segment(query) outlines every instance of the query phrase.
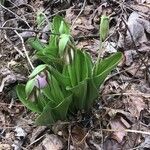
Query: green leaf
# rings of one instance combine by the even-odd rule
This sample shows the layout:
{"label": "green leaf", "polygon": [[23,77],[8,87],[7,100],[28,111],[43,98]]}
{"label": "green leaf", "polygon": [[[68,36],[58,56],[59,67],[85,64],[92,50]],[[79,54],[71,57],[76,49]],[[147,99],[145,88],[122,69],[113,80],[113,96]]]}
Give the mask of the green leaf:
{"label": "green leaf", "polygon": [[69,37],[71,36],[64,34],[63,33],[60,37],[59,44],[59,54],[61,57],[64,53],[64,51],[66,47],[69,40]]}
{"label": "green leaf", "polygon": [[[82,61],[82,66],[81,64],[82,67],[81,80],[84,80],[88,78],[90,74],[89,75],[89,71],[90,65],[89,60],[86,54],[83,52],[83,54],[81,55],[83,55],[82,59],[81,63]],[[92,71],[91,69],[90,71]]]}
{"label": "green leaf", "polygon": [[27,42],[31,45],[31,47],[38,51],[42,51],[45,47],[46,45],[41,42],[40,41],[37,37],[35,38],[34,36],[33,38],[29,38]]}
{"label": "green leaf", "polygon": [[70,34],[70,30],[68,25],[61,16],[55,16],[53,19],[53,29],[55,33],[66,34]]}
{"label": "green leaf", "polygon": [[0,4],[4,5],[5,1],[6,0],[0,0]]}
{"label": "green leaf", "polygon": [[46,69],[47,65],[46,64],[42,64],[42,65],[37,66],[32,72],[29,77],[30,78],[32,78],[39,74],[39,73],[45,69]]}
{"label": "green leaf", "polygon": [[59,36],[55,35],[52,35],[50,38],[49,45],[43,50],[46,56],[46,54],[47,54],[51,55],[55,57],[58,57],[58,50],[59,52],[58,42]]}
{"label": "green leaf", "polygon": [[35,122],[36,122],[37,125],[43,125],[43,126],[47,125],[51,125],[57,121],[59,120],[63,120],[67,118],[66,117],[68,110],[70,104],[72,100],[72,95],[71,95],[67,97],[58,105],[59,106],[53,107],[52,108],[51,103],[50,101],[44,109],[41,115],[37,118]]}
{"label": "green leaf", "polygon": [[59,29],[59,33],[62,34],[63,34],[64,30],[64,21],[61,21],[61,23]]}
{"label": "green leaf", "polygon": [[76,86],[72,87],[66,87],[66,90],[68,90],[72,92],[73,94],[73,105],[72,103],[73,107],[74,107],[78,110],[79,108],[81,110],[85,108],[86,103],[87,89],[87,80],[85,80],[81,82]]}
{"label": "green leaf", "polygon": [[37,102],[36,101],[34,102],[30,101],[32,100],[27,99],[25,91],[25,86],[21,84],[19,85],[17,85],[16,89],[19,100],[29,109],[34,112],[41,113],[42,111]]}
{"label": "green leaf", "polygon": [[59,84],[55,78],[53,77],[51,77],[51,86],[50,84],[51,88],[51,92],[54,98],[57,105],[60,103],[61,103],[61,102],[64,98],[64,96],[60,88]]}
{"label": "green leaf", "polygon": [[85,105],[85,110],[89,110],[91,107],[95,99],[98,97],[99,93],[99,88],[97,88],[93,80],[94,79],[87,79],[88,84],[87,87],[87,93]]}
{"label": "green leaf", "polygon": [[30,80],[26,83],[25,90],[27,97],[29,97],[29,95],[30,95],[32,91],[35,86],[35,78],[34,78]]}
{"label": "green leaf", "polygon": [[51,65],[55,63],[55,66],[57,64],[61,64],[62,66],[63,62],[62,59],[55,57],[47,53],[44,53],[40,51],[36,53],[37,57],[41,60],[46,64],[51,64]]}
{"label": "green leaf", "polygon": [[70,86],[71,85],[69,77],[68,77],[63,74],[62,74],[54,68],[53,67],[49,67],[49,71],[51,72],[58,82],[60,82],[62,85],[66,86]]}
{"label": "green leaf", "polygon": [[109,73],[115,68],[122,58],[122,53],[120,52],[118,52],[114,54],[107,58],[103,60],[98,64],[94,65],[99,67],[96,69],[96,66],[94,69],[94,73],[93,78],[94,82],[96,85],[96,87],[99,87],[103,82],[106,78]]}
{"label": "green leaf", "polygon": [[88,75],[87,76],[91,78],[92,76],[93,66],[92,59],[88,53],[84,52],[84,55],[86,63],[88,70],[87,68],[88,72]]}
{"label": "green leaf", "polygon": [[[82,70],[81,63],[83,62],[82,59],[83,58],[84,58],[82,54],[83,53],[78,50],[76,50],[75,53],[76,53],[74,57],[75,61],[75,66],[76,76],[77,82],[78,84],[81,80],[81,74]],[[78,54],[77,55],[77,53],[78,53]]]}
{"label": "green leaf", "polygon": [[63,18],[59,16],[55,16],[53,19],[53,24],[52,22],[54,32],[57,33],[59,33],[59,29],[61,24],[62,19]]}
{"label": "green leaf", "polygon": [[37,12],[36,21],[38,25],[38,28],[42,26],[44,23],[45,17],[43,13],[44,12],[39,11]]}

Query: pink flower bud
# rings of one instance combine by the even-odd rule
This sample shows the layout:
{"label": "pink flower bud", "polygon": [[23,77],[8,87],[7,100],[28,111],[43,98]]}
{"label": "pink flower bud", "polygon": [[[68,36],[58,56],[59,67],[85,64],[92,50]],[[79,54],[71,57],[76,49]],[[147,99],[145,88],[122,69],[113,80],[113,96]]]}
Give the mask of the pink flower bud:
{"label": "pink flower bud", "polygon": [[35,86],[40,89],[44,88],[48,83],[47,82],[45,74],[44,76],[37,75],[36,80]]}

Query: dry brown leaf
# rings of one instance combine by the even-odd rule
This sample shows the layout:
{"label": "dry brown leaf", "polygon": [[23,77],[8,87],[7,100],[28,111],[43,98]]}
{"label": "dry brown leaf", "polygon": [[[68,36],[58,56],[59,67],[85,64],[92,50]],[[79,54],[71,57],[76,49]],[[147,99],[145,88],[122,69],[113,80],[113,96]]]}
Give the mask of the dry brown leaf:
{"label": "dry brown leaf", "polygon": [[86,138],[86,133],[84,129],[85,128],[82,128],[78,126],[74,126],[71,132],[72,139],[75,145],[76,145],[80,144],[78,145],[83,144],[83,146]]}
{"label": "dry brown leaf", "polygon": [[[146,35],[145,30],[148,33],[150,33],[150,27],[149,29],[150,23],[150,22],[144,18],[142,18],[142,16],[138,13],[134,11],[134,12],[131,13],[128,19],[127,25],[128,25],[129,30],[126,31],[126,33],[122,33],[121,35],[121,32],[119,38],[118,42],[118,46],[123,48],[127,50],[128,50],[134,47],[133,42],[133,41],[134,39],[134,41],[136,45],[137,46],[141,46],[139,45],[148,41]],[[133,37],[133,39],[132,39],[130,35],[130,33],[131,33]],[[124,32],[125,32],[125,30],[121,31]],[[130,29],[130,32],[129,31]],[[124,36],[125,35],[127,36]]]}
{"label": "dry brown leaf", "polygon": [[110,121],[110,125],[112,130],[118,130],[114,132],[113,131],[112,138],[118,141],[118,143],[121,143],[123,139],[126,135],[127,134],[124,130],[127,128],[126,125],[127,123],[128,125],[127,121],[122,118],[116,118],[118,119],[114,119]]}
{"label": "dry brown leaf", "polygon": [[43,140],[42,144],[45,149],[46,150],[61,150],[63,147],[62,141],[58,138],[59,137],[53,134],[49,135],[50,134],[46,134],[46,138]]}
{"label": "dry brown leaf", "polygon": [[141,4],[146,3],[150,3],[150,0],[136,0],[136,2],[140,4],[141,2]]}
{"label": "dry brown leaf", "polygon": [[129,95],[129,99],[128,106],[129,104],[128,109],[129,111],[134,117],[139,118],[140,116],[140,112],[145,109],[146,106],[144,102],[142,97],[133,95]]}
{"label": "dry brown leaf", "polygon": [[8,144],[6,144],[0,143],[0,150],[11,150],[11,146]]}
{"label": "dry brown leaf", "polygon": [[148,17],[149,14],[150,16],[150,5],[148,4],[143,4],[145,5],[141,4],[136,4],[138,5],[133,4],[133,6],[131,3],[130,7],[134,10],[140,12],[144,14],[144,16]]}

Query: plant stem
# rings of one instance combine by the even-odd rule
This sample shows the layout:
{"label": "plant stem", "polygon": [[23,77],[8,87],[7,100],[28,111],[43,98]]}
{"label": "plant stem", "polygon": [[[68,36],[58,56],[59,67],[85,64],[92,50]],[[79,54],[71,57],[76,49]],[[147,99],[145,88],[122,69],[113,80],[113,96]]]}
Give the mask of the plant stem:
{"label": "plant stem", "polygon": [[97,60],[95,66],[96,64],[96,73],[98,69],[98,65],[102,58],[101,58],[103,46],[103,43],[101,38],[100,36],[99,48]]}

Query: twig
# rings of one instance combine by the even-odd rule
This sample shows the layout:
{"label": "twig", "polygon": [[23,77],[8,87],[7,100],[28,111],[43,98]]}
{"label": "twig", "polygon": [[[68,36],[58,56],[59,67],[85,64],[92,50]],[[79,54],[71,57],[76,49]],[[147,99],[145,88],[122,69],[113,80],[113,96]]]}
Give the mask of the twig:
{"label": "twig", "polygon": [[55,35],[60,35],[60,34],[49,32],[51,31],[43,31],[39,30],[27,29],[18,28],[8,27],[0,27],[0,30],[11,30],[22,31],[26,31],[38,33],[47,33]]}
{"label": "twig", "polygon": [[99,35],[90,35],[84,36],[83,35],[73,38],[76,40],[83,40],[95,38],[99,38]]}
{"label": "twig", "polygon": [[83,5],[79,13],[73,22],[71,26],[71,29],[75,23],[83,11],[85,7],[86,3],[86,0],[84,0]]}
{"label": "twig", "polygon": [[150,131],[145,131],[133,130],[127,129],[123,130],[119,130],[109,129],[102,129],[103,131],[116,132],[127,132],[134,133],[143,134],[150,135]]}
{"label": "twig", "polygon": [[4,36],[5,38],[14,48],[23,58],[25,58],[23,53],[15,46],[7,36],[6,33]]}
{"label": "twig", "polygon": [[21,20],[26,23],[29,28],[31,26],[23,19],[15,13],[4,6],[0,3],[0,6],[4,9],[8,11],[14,15],[15,15],[15,17],[19,18]]}
{"label": "twig", "polygon": [[68,133],[69,131],[68,140],[68,146],[67,150],[70,150],[70,146],[71,138],[71,123],[68,127]]}
{"label": "twig", "polygon": [[113,96],[126,95],[128,96],[129,95],[142,96],[146,98],[150,98],[150,94],[142,93],[117,93],[113,94],[103,94],[100,96]]}
{"label": "twig", "polygon": [[15,30],[14,31],[19,37],[22,43],[23,50],[26,56],[27,60],[29,63],[32,69],[34,69],[34,67],[30,59],[26,50],[23,38],[21,37],[19,33]]}
{"label": "twig", "polygon": [[30,147],[37,142],[42,139],[45,135],[45,134],[41,136],[34,141],[26,147],[26,149],[30,149],[28,148]]}

